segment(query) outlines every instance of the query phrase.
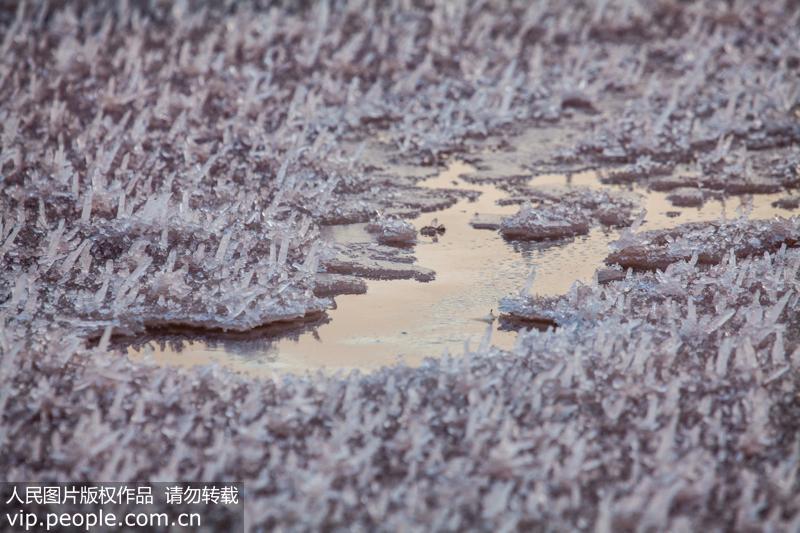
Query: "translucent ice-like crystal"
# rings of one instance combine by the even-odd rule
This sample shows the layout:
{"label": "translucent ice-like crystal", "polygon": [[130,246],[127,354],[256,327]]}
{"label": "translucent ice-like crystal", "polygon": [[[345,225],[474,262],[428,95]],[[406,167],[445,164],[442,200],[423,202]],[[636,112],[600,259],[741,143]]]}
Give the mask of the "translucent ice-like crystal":
{"label": "translucent ice-like crystal", "polygon": [[411,223],[397,218],[382,217],[367,225],[367,230],[374,234],[379,242],[383,244],[396,245],[407,245],[415,243],[417,238],[417,231]]}
{"label": "translucent ice-like crystal", "polygon": [[541,208],[533,207],[529,204],[525,204],[520,209],[518,213],[503,220],[500,226],[500,231],[503,236],[510,239],[533,240],[542,240],[564,238],[588,233],[589,225],[586,219],[579,213],[575,213],[566,208],[558,206],[549,206]]}

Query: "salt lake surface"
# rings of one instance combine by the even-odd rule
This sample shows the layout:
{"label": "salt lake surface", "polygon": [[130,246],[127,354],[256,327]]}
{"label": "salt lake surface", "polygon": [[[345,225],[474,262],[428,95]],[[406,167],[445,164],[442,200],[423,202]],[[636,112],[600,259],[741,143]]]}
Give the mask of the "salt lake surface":
{"label": "salt lake surface", "polygon": [[[182,366],[217,364],[250,374],[269,375],[282,371],[299,372],[320,370],[331,371],[357,369],[366,371],[399,362],[417,366],[427,357],[463,353],[466,342],[476,347],[488,334],[493,345],[506,349],[512,348],[518,332],[506,329],[491,317],[501,297],[521,290],[533,266],[536,270],[532,293],[551,296],[565,293],[574,282],[591,283],[597,269],[603,267],[609,244],[617,238],[620,230],[594,226],[587,235],[565,240],[538,242],[505,241],[497,231],[473,228],[469,223],[475,213],[509,215],[519,210],[517,205],[498,205],[497,201],[508,196],[490,181],[476,183],[461,178],[481,177],[480,169],[455,158],[441,172],[420,182],[422,186],[480,191],[480,195],[473,202],[465,198],[445,210],[423,214],[411,221],[418,230],[436,218],[447,230],[434,239],[420,235],[414,251],[419,265],[436,271],[436,279],[429,282],[403,280],[367,281],[367,294],[336,296],[336,308],[329,311],[327,319],[300,326],[297,330],[277,336],[268,329],[247,334],[157,334],[128,347],[128,354],[133,358],[151,357],[159,364]],[[750,218],[767,218],[792,212],[771,205],[781,193],[707,200],[701,208],[677,208],[668,201],[667,194],[638,186],[602,185],[597,171],[589,170],[568,175],[553,174],[530,177],[528,186],[556,192],[578,187],[627,191],[639,196],[647,214],[640,230],[664,229],[684,223],[738,216],[746,203]],[[367,242],[373,239],[362,223],[323,227],[323,236],[337,243]]]}

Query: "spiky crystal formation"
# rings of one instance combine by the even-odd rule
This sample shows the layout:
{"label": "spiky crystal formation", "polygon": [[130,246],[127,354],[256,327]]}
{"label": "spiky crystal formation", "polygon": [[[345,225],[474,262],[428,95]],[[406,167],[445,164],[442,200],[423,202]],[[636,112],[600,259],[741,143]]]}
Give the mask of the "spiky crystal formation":
{"label": "spiky crystal formation", "polygon": [[[545,300],[522,295],[504,301],[502,311],[524,318],[540,316],[559,327],[522,334],[512,354],[483,344],[462,357],[431,360],[417,370],[399,366],[364,375],[325,375],[259,380],[212,368],[179,370],[128,359],[108,349],[110,335],[166,323],[239,330],[316,313],[328,306],[327,295],[363,288],[351,275],[431,278],[433,273],[410,263],[406,251],[377,245],[334,248],[320,237],[320,223],[368,222],[376,211],[403,217],[453,204],[457,193],[421,189],[413,176],[377,173],[362,144],[377,138],[403,165],[438,164],[444,156],[490,141],[499,147],[527,128],[571,134],[570,140],[550,145],[549,133],[527,148],[529,169],[612,167],[606,182],[640,181],[665,190],[686,187],[732,194],[775,192],[798,186],[798,50],[800,11],[794,2],[677,3],[665,0],[501,4],[490,2],[379,3],[350,0],[284,8],[245,3],[20,3],[15,12],[0,6],[0,469],[5,480],[236,479],[246,481],[248,522],[253,529],[497,529],[800,530],[799,302],[797,220],[686,227],[674,234],[623,233],[611,261],[659,271],[610,276],[602,286],[576,285],[563,297]],[[632,222],[629,208],[588,215],[591,223],[623,226]],[[700,177],[665,178],[679,163],[697,164]]]}

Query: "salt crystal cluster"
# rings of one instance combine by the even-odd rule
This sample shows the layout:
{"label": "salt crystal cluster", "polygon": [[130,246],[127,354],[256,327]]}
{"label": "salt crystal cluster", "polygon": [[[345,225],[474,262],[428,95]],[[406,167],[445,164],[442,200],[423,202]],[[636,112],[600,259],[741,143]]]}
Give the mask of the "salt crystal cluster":
{"label": "salt crystal cluster", "polygon": [[505,237],[510,239],[531,240],[540,240],[564,238],[588,233],[589,227],[588,221],[579,214],[574,212],[567,207],[559,204],[545,207],[533,207],[527,203],[522,205],[518,213],[509,217],[504,218],[500,226],[500,233]]}
{"label": "salt crystal cluster", "polygon": [[603,174],[601,179],[604,183],[615,184],[625,184],[634,183],[644,178],[668,175],[673,172],[675,165],[672,161],[656,161],[648,155],[642,155],[637,157],[633,163],[621,166]]}
{"label": "salt crystal cluster", "polygon": [[800,245],[800,218],[794,217],[789,219],[777,218],[770,220],[749,221],[744,218],[729,222],[711,223],[692,223],[681,225],[669,230],[657,230],[628,235],[611,245],[616,248],[606,259],[606,263],[619,265],[623,267],[645,270],[662,269],[673,263],[693,259],[701,264],[715,264],[720,262],[729,254],[742,257],[776,251],[783,246],[796,247]]}
{"label": "salt crystal cluster", "polygon": [[401,219],[390,217],[381,217],[367,225],[367,230],[375,235],[378,242],[383,244],[400,246],[414,244],[417,239],[417,231],[413,225],[408,222]]}
{"label": "salt crystal cluster", "polygon": [[[532,187],[509,185],[508,189],[513,195],[511,199],[503,202],[524,202],[517,214],[505,218],[500,222],[499,229],[501,234],[508,239],[533,240],[556,239],[586,234],[593,224],[615,227],[629,226],[633,219],[633,211],[637,204],[636,200],[625,195],[609,191],[601,191],[585,188],[546,190],[538,190]],[[473,227],[493,227],[485,218],[473,220]]]}
{"label": "salt crystal cluster", "polygon": [[667,196],[667,198],[674,206],[683,207],[701,207],[705,201],[705,194],[702,189],[698,188],[685,187],[681,187],[671,191]]}
{"label": "salt crystal cluster", "polygon": [[335,254],[324,260],[321,266],[322,272],[376,279],[415,279],[422,282],[430,281],[435,278],[435,271],[415,264],[415,258],[408,247],[391,246],[366,242],[362,243],[340,244],[335,247]]}

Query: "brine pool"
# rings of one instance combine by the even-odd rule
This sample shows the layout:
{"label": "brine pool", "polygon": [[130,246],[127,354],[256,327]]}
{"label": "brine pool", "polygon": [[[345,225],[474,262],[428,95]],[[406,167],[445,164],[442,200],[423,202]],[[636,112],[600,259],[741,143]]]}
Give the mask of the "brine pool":
{"label": "brine pool", "polygon": [[[447,230],[434,240],[420,235],[414,251],[418,265],[436,270],[436,279],[426,283],[409,280],[367,281],[367,294],[335,296],[336,308],[329,311],[326,321],[308,324],[281,336],[264,331],[247,334],[188,334],[160,335],[134,343],[126,349],[131,358],[151,358],[158,364],[178,366],[217,364],[250,374],[269,376],[282,372],[329,371],[357,369],[367,371],[399,362],[417,366],[427,357],[464,353],[466,343],[475,348],[488,334],[493,345],[506,349],[513,347],[518,331],[504,329],[491,315],[501,297],[521,290],[533,266],[536,272],[532,293],[543,295],[565,294],[576,280],[589,284],[608,253],[608,244],[619,236],[618,230],[594,226],[589,234],[572,239],[546,242],[510,242],[495,231],[473,228],[469,223],[475,213],[509,215],[519,210],[517,205],[501,206],[496,202],[508,195],[491,184],[468,183],[461,178],[479,172],[473,165],[453,159],[447,168],[420,184],[433,188],[458,188],[481,191],[476,201],[464,199],[449,208],[417,217],[412,222],[418,230],[436,218]],[[749,202],[751,219],[769,218],[775,215],[789,216],[792,212],[770,205],[783,194],[768,194],[708,201],[700,208],[676,208],[667,199],[667,194],[636,186],[609,186],[601,183],[597,171],[586,171],[568,175],[553,174],[531,177],[528,186],[556,189],[578,187],[625,189],[640,195],[647,216],[640,230],[664,229],[688,222],[717,220],[722,216],[735,217],[737,208],[745,201]],[[363,224],[324,227],[323,235],[339,243],[372,241]]]}

